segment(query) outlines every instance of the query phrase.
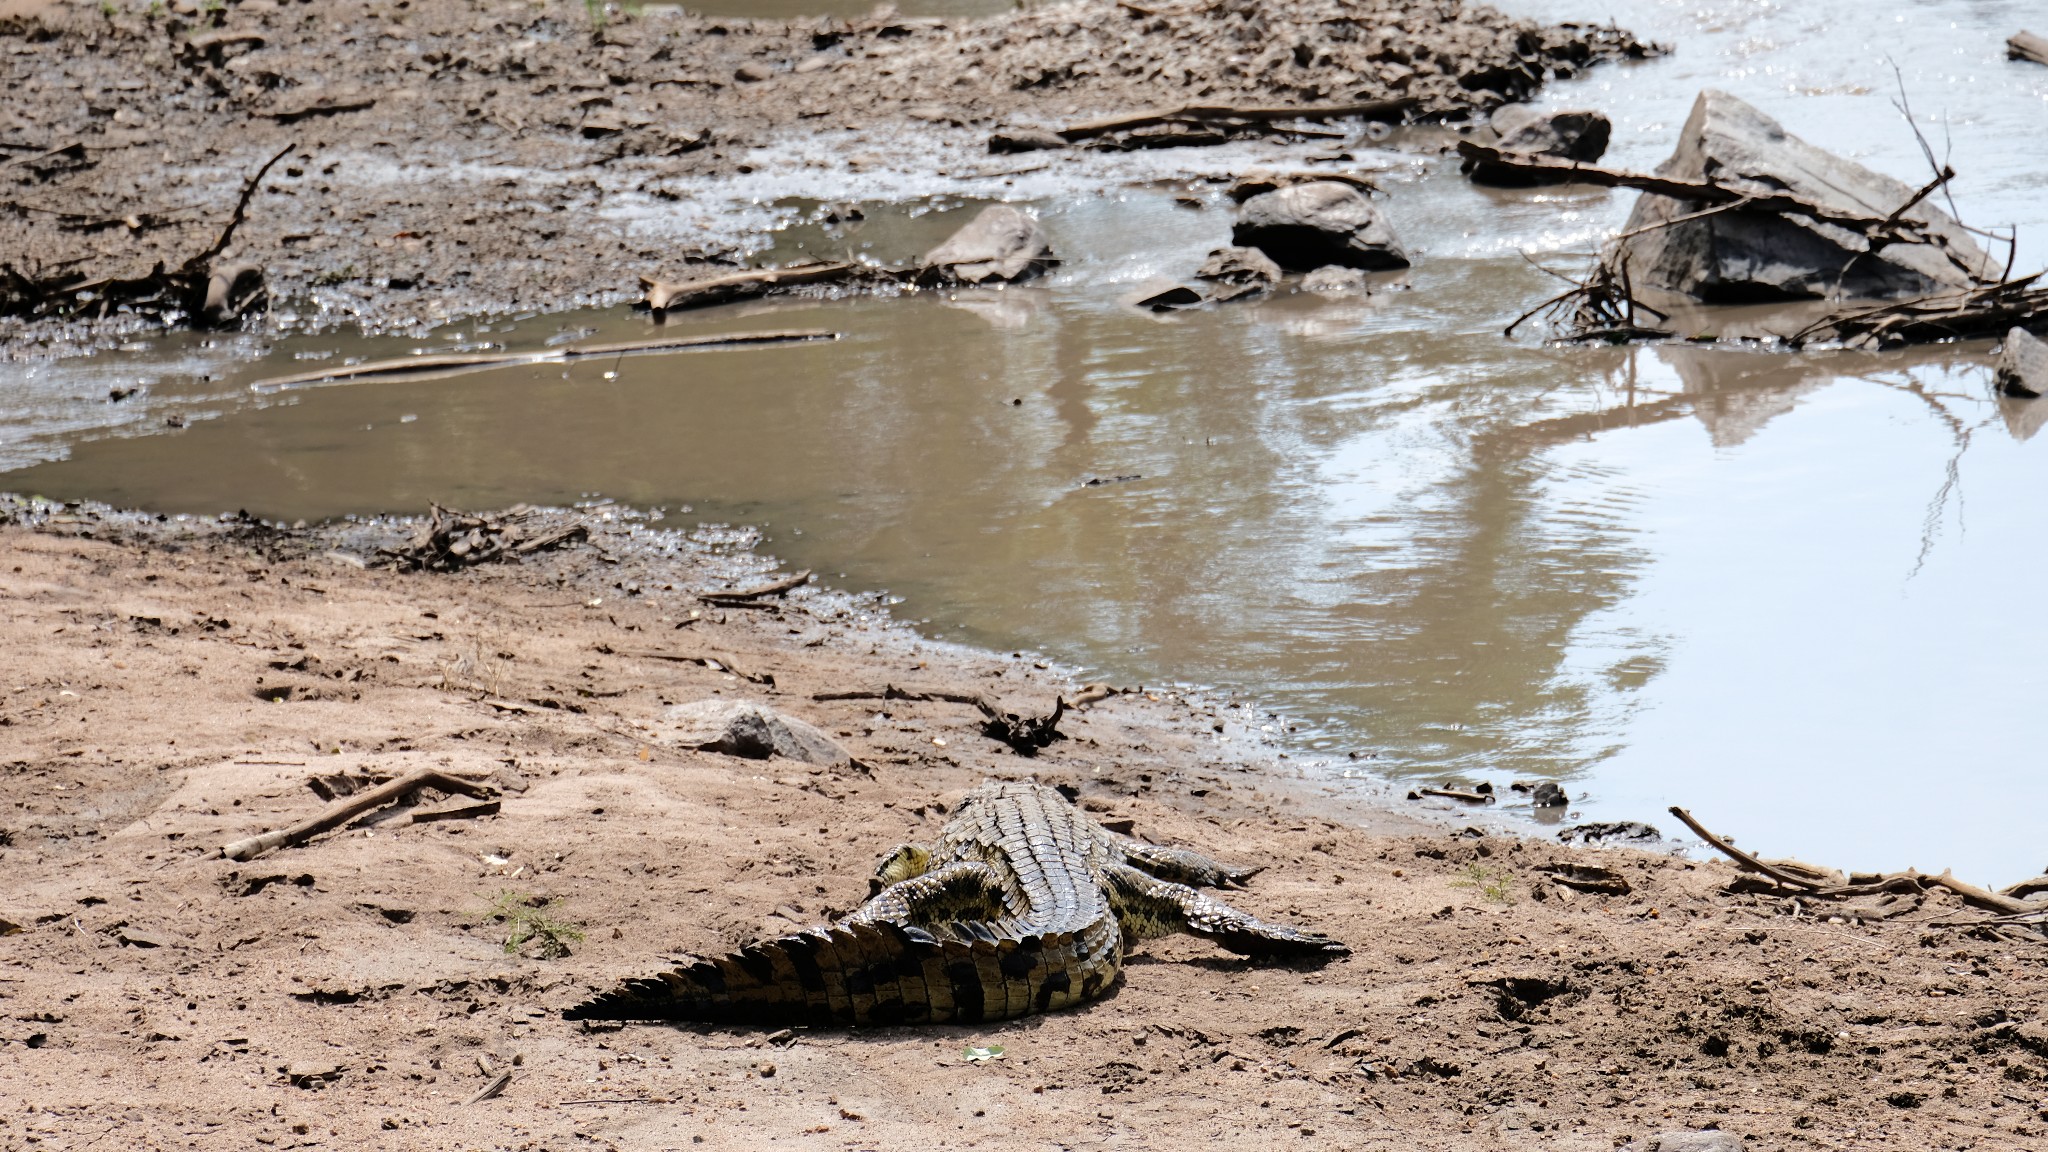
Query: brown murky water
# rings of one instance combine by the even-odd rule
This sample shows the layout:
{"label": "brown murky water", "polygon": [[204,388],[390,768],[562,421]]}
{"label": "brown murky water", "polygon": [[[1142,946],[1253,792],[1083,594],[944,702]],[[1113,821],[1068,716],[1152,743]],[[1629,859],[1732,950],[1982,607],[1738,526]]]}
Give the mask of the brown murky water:
{"label": "brown murky water", "polygon": [[[989,293],[748,306],[672,319],[666,333],[822,326],[846,334],[833,344],[507,369],[432,381],[383,381],[251,397],[248,382],[324,362],[484,341],[526,347],[588,328],[591,341],[649,335],[648,319],[621,311],[472,324],[422,340],[295,337],[268,348],[184,336],[89,363],[21,367],[0,386],[0,450],[21,464],[3,487],[190,513],[243,508],[274,519],[605,497],[767,526],[772,551],[849,585],[888,588],[939,634],[996,647],[1033,646],[1121,679],[1175,679],[1241,687],[1276,705],[1322,772],[1564,780],[1586,819],[1651,819],[1682,802],[1753,847],[1856,867],[1949,866],[1981,880],[2014,880],[2044,865],[2032,818],[2048,797],[2033,739],[2048,621],[2027,607],[2031,576],[2048,560],[2037,497],[2048,477],[2047,411],[1993,399],[1982,345],[1891,355],[1772,355],[1702,348],[1558,349],[1500,338],[1503,323],[1553,289],[1518,253],[1562,264],[1619,224],[1628,196],[1589,189],[1487,194],[1431,162],[1390,175],[1387,213],[1422,259],[1366,297],[1293,296],[1162,319],[1121,304],[1153,276],[1190,267],[1228,232],[1228,214],[1147,191],[1048,199],[1039,208],[1069,264],[1042,286]],[[1833,0],[1811,6],[1622,4],[1619,19],[1682,45],[1671,61],[1597,73],[1551,97],[1617,111],[1619,163],[1653,164],[1703,83],[1735,87],[1804,133],[1906,177],[1921,163],[1862,55],[1807,46],[1801,30],[1851,11]],[[2032,226],[2021,267],[2048,253],[2039,161],[1997,143],[2048,106],[2048,74],[2006,73],[1982,37],[2020,19],[2022,4],[1857,4],[1857,21],[1926,46],[1904,69],[1925,116],[1947,110],[1966,217]],[[849,229],[796,223],[779,248],[911,256],[966,218],[956,201],[883,208]],[[107,387],[151,379],[140,401],[105,404]],[[195,418],[182,432],[150,435],[172,409]]]}

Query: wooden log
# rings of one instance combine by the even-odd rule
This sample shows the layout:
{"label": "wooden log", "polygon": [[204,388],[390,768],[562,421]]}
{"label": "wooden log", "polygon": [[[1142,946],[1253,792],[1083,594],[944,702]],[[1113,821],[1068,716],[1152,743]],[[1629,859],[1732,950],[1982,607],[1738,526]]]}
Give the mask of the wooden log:
{"label": "wooden log", "polygon": [[714,277],[677,282],[666,282],[643,276],[640,281],[648,308],[656,314],[713,305],[763,295],[775,289],[811,284],[848,282],[874,275],[893,277],[895,273],[852,262],[832,262],[771,269],[748,270]]}
{"label": "wooden log", "polygon": [[2022,30],[2007,41],[2008,57],[2014,60],[2019,60],[2048,65],[2048,39],[2030,32]]}
{"label": "wooden log", "polygon": [[770,596],[779,596],[807,584],[812,576],[812,570],[806,569],[793,575],[747,589],[704,593],[698,597],[701,602],[714,605],[730,605],[758,600]]}
{"label": "wooden log", "polygon": [[1058,130],[1056,134],[1070,143],[1112,133],[1178,121],[1240,120],[1262,122],[1291,119],[1314,120],[1350,119],[1397,120],[1419,104],[1415,97],[1404,97],[1395,99],[1335,105],[1261,106],[1189,105],[1171,109],[1158,109],[1072,125]]}
{"label": "wooden log", "polygon": [[410,795],[419,789],[429,787],[482,800],[495,800],[497,793],[490,788],[432,769],[421,769],[380,786],[361,792],[337,802],[315,817],[294,825],[232,842],[222,847],[221,856],[234,860],[248,860],[279,847],[297,845],[322,832],[333,829],[366,812]]}
{"label": "wooden log", "polygon": [[1461,155],[1469,159],[1526,171],[1550,173],[1571,181],[1617,188],[1628,188],[1680,200],[1716,205],[1745,201],[1743,211],[1796,215],[1847,228],[1878,241],[1907,243],[1937,243],[1913,221],[1899,219],[1899,215],[1945,179],[1936,182],[1890,216],[1878,217],[1838,212],[1785,193],[1755,193],[1711,183],[1625,171],[1544,156],[1511,152],[1470,141],[1460,141],[1456,147]]}
{"label": "wooden log", "polygon": [[659,352],[744,347],[840,339],[840,333],[820,330],[792,330],[691,337],[678,337],[620,343],[573,346],[529,352],[483,353],[404,357],[264,379],[249,385],[252,392],[266,393],[298,385],[370,377],[445,373],[496,367]]}
{"label": "wooden log", "polygon": [[1706,843],[1746,868],[1767,876],[1785,886],[1812,892],[1822,889],[1822,885],[1771,866],[1711,833],[1686,810],[1672,805],[1668,810]]}

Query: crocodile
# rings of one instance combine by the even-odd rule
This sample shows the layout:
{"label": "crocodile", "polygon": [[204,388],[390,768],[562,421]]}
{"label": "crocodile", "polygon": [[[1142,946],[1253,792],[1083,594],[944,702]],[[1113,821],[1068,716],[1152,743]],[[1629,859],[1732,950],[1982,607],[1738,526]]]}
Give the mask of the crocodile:
{"label": "crocodile", "polygon": [[1101,827],[1056,790],[1035,783],[990,781],[968,792],[931,846],[903,845],[884,858],[871,881],[871,899],[843,918],[625,984],[565,1011],[567,1020],[696,1021],[719,1024],[845,1026],[996,1021],[1072,1007],[1104,996],[1118,980],[1126,950],[1142,941],[1186,931],[1248,956],[1275,959],[1342,956],[1349,949],[1323,934],[1258,920],[1197,889],[1240,886],[1260,869],[1231,867],[1189,850],[1151,844]]}

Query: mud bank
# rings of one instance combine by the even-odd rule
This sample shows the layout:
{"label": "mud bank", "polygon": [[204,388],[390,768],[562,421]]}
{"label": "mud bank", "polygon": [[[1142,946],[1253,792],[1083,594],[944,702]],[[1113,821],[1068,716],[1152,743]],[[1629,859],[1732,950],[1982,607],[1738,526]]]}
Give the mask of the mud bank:
{"label": "mud bank", "polygon": [[[319,5],[249,0],[225,7],[63,3],[0,23],[0,79],[12,96],[0,120],[0,250],[24,277],[72,267],[125,277],[188,260],[217,234],[243,180],[285,148],[223,260],[264,267],[274,296],[270,325],[350,321],[397,327],[470,314],[625,300],[636,279],[758,245],[759,219],[736,211],[738,201],[778,195],[763,174],[796,173],[842,185],[888,171],[921,196],[953,192],[1017,164],[988,154],[990,131],[1008,125],[1051,127],[1094,116],[1191,103],[1292,106],[1400,99],[1413,118],[1457,121],[1601,61],[1650,51],[1623,31],[1514,21],[1484,7],[1410,0],[1311,0],[1154,7],[1089,0],[954,24],[932,19],[757,21],[702,18],[659,7],[637,15],[584,5],[406,0]],[[14,355],[145,325],[113,315],[86,329],[0,318],[0,345]]]}
{"label": "mud bank", "polygon": [[[818,701],[819,694],[898,683],[991,693],[1021,709],[1072,686],[1030,660],[922,642],[866,603],[806,587],[766,608],[712,608],[698,595],[757,582],[765,568],[734,532],[676,538],[616,510],[588,511],[589,543],[509,564],[413,575],[356,566],[407,533],[389,522],[283,532],[250,522],[179,523],[9,502],[0,536],[0,920],[1,1144],[56,1147],[117,1133],[128,1146],[552,1147],[801,1146],[1182,1147],[1227,1128],[1246,1146],[1604,1150],[1660,1132],[1717,1128],[1742,1148],[2020,1147],[2048,1132],[2037,1089],[2048,1072],[2048,947],[1934,895],[1914,914],[1859,925],[1779,897],[1727,894],[1724,864],[1402,824],[1364,827],[1297,800],[1269,774],[1286,764],[1249,750],[1237,711],[1162,692],[1110,697],[1064,724],[1073,737],[1026,761],[979,734],[973,709],[934,701]],[[554,1016],[594,987],[852,907],[878,854],[938,827],[942,806],[984,775],[1026,775],[1075,787],[1084,808],[1146,836],[1268,866],[1239,903],[1340,936],[1355,954],[1319,970],[1253,967],[1183,937],[1143,948],[1112,997],[1080,1011],[1000,1025],[795,1033],[570,1026]],[[500,813],[475,819],[361,825],[242,864],[219,859],[218,845],[317,811],[307,778],[420,767],[488,779],[504,794]],[[715,697],[762,700],[817,722],[868,768],[835,771],[674,749],[652,735],[665,703]],[[552,899],[570,954],[508,953],[488,906],[502,893]],[[1570,890],[1544,870],[1578,864],[1613,870],[1607,893]],[[494,1099],[462,1103],[505,1070],[512,1079]],[[969,1061],[967,1046],[1002,1046],[1001,1060]]]}

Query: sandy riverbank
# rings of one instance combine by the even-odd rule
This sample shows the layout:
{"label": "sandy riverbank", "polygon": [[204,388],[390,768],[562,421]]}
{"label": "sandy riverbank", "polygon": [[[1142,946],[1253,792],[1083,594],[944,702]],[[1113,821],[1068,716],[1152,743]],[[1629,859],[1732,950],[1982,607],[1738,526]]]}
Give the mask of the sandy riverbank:
{"label": "sandy riverbank", "polygon": [[[1752,1148],[2027,1147],[2043,1138],[2048,949],[2038,939],[1937,925],[1979,916],[1935,896],[1910,915],[1866,925],[1826,921],[1778,897],[1724,895],[1724,864],[1431,828],[1389,816],[1368,827],[1299,802],[1233,709],[1165,694],[1113,696],[1065,724],[1074,737],[1027,761],[982,736],[963,704],[816,700],[816,694],[895,683],[989,692],[1022,711],[1073,687],[1030,660],[924,643],[866,603],[807,588],[772,610],[708,609],[695,594],[760,578],[740,533],[683,542],[613,511],[589,513],[593,544],[450,575],[365,570],[347,562],[404,533],[391,524],[281,532],[252,524],[171,523],[11,503],[0,540],[0,917],[18,927],[0,945],[0,1147],[75,1148],[106,1135],[134,1147],[676,1147],[1187,1147],[1228,1131],[1243,1146],[1603,1150],[1662,1131],[1719,1127]],[[1084,807],[1148,836],[1267,866],[1239,903],[1346,939],[1355,954],[1321,969],[1256,968],[1188,938],[1146,946],[1112,997],[1080,1011],[1001,1025],[797,1034],[785,1045],[745,1031],[568,1026],[554,1016],[593,987],[851,907],[879,853],[937,828],[941,806],[986,775],[1027,775],[1076,787]],[[479,819],[354,828],[244,864],[218,859],[219,844],[317,811],[309,775],[401,771],[419,765],[490,779],[504,792],[501,813]],[[664,705],[716,695],[767,701],[819,723],[871,769],[834,772],[671,749],[649,735]],[[485,906],[504,891],[546,898],[585,934],[562,959],[507,953]],[[1538,869],[1577,862],[1619,871],[1628,894],[1570,893]],[[514,1072],[498,1098],[464,1107],[488,1068]],[[750,677],[642,654],[721,658]],[[968,1063],[967,1044],[1004,1046],[1002,1060]]]}

